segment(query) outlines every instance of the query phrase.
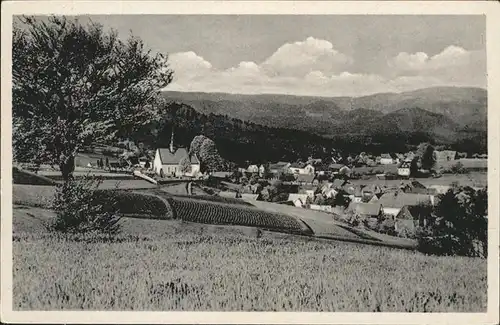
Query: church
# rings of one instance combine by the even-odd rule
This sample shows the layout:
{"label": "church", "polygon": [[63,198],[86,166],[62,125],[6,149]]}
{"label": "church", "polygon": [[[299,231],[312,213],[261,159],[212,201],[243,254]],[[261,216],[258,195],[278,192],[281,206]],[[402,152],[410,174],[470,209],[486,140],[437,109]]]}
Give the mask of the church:
{"label": "church", "polygon": [[[156,150],[155,157],[153,163],[153,168],[154,172],[162,177],[173,176],[189,176],[193,177],[200,173],[200,163],[198,158],[194,155],[190,157],[186,148],[174,148],[174,134],[173,129],[169,148],[159,148]],[[190,171],[183,173],[180,164],[184,157],[190,160],[191,167]]]}

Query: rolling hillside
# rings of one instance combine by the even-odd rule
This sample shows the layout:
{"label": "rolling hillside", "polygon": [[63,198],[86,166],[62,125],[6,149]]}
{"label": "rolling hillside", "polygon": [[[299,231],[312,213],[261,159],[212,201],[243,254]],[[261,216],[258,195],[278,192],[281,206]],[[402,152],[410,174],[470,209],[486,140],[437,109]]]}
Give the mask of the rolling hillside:
{"label": "rolling hillside", "polygon": [[444,138],[449,141],[454,140],[462,129],[477,132],[486,131],[487,105],[487,97],[486,90],[478,88],[436,87],[401,93],[384,93],[354,98],[344,97],[335,97],[331,98],[282,95],[240,95],[236,94],[164,92],[165,97],[169,100],[181,102],[192,106],[200,113],[226,115],[230,117],[268,126],[296,129],[315,133],[329,137],[334,137],[340,134],[370,134],[377,130],[377,125],[392,125],[394,121],[404,121],[403,132],[417,131]]}

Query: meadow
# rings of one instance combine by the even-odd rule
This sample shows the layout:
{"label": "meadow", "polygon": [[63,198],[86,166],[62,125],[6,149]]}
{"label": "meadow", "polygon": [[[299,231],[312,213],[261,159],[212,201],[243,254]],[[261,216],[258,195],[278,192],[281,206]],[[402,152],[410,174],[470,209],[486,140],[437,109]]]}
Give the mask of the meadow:
{"label": "meadow", "polygon": [[470,258],[426,256],[418,252],[381,247],[323,240],[264,231],[259,239],[254,228],[204,225],[171,220],[122,219],[122,233],[114,240],[87,238],[80,236],[63,237],[47,232],[42,225],[43,220],[49,220],[54,214],[42,208],[14,208],[13,260],[13,303],[16,310],[138,310],[278,311],[450,312],[482,312],[486,310],[487,293],[486,260]]}

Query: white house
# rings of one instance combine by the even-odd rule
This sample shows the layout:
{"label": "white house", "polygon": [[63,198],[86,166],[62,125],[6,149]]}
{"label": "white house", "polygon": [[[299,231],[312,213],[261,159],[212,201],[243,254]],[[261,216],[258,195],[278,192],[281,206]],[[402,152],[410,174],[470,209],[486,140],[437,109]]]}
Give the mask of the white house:
{"label": "white house", "polygon": [[411,162],[409,161],[405,161],[401,163],[401,164],[398,168],[398,175],[404,177],[409,177],[410,175],[410,170]]}
{"label": "white house", "polygon": [[385,165],[394,164],[395,162],[393,158],[392,158],[390,154],[382,154],[380,157],[380,164]]}
{"label": "white house", "polygon": [[309,164],[307,165],[303,168],[303,169],[298,172],[301,174],[314,174],[315,172],[315,167],[310,164]]}
{"label": "white house", "polygon": [[[173,132],[172,135],[170,148],[159,148],[156,150],[155,157],[153,163],[153,171],[162,177],[169,176],[190,176],[192,177],[198,175],[200,172],[200,163],[196,155],[189,157],[188,152],[185,148],[174,148],[173,141]],[[180,163],[184,158],[188,158],[191,166],[190,171],[185,173],[182,172]]]}
{"label": "white house", "polygon": [[259,171],[259,167],[256,165],[251,165],[247,168],[247,172],[252,173],[258,173]]}
{"label": "white house", "polygon": [[265,171],[265,167],[262,165],[260,165],[259,170],[259,176],[263,177],[262,176],[264,175]]}

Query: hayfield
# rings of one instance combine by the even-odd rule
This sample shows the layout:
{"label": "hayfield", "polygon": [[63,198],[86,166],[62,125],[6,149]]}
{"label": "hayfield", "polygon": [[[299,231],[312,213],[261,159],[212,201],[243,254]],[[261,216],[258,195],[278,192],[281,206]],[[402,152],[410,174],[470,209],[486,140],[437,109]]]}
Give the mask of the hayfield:
{"label": "hayfield", "polygon": [[14,261],[13,303],[16,310],[164,310],[271,311],[379,311],[435,312],[458,311],[480,312],[486,310],[486,261],[482,259],[426,256],[416,252],[348,243],[317,240],[303,237],[265,232],[261,238],[257,238],[252,228],[202,225],[166,220],[122,219],[123,233],[113,241],[87,240],[80,236],[58,237],[45,231],[39,218],[51,218],[49,212],[41,213],[40,209],[31,210],[38,218],[29,217],[27,210],[14,209]]}

